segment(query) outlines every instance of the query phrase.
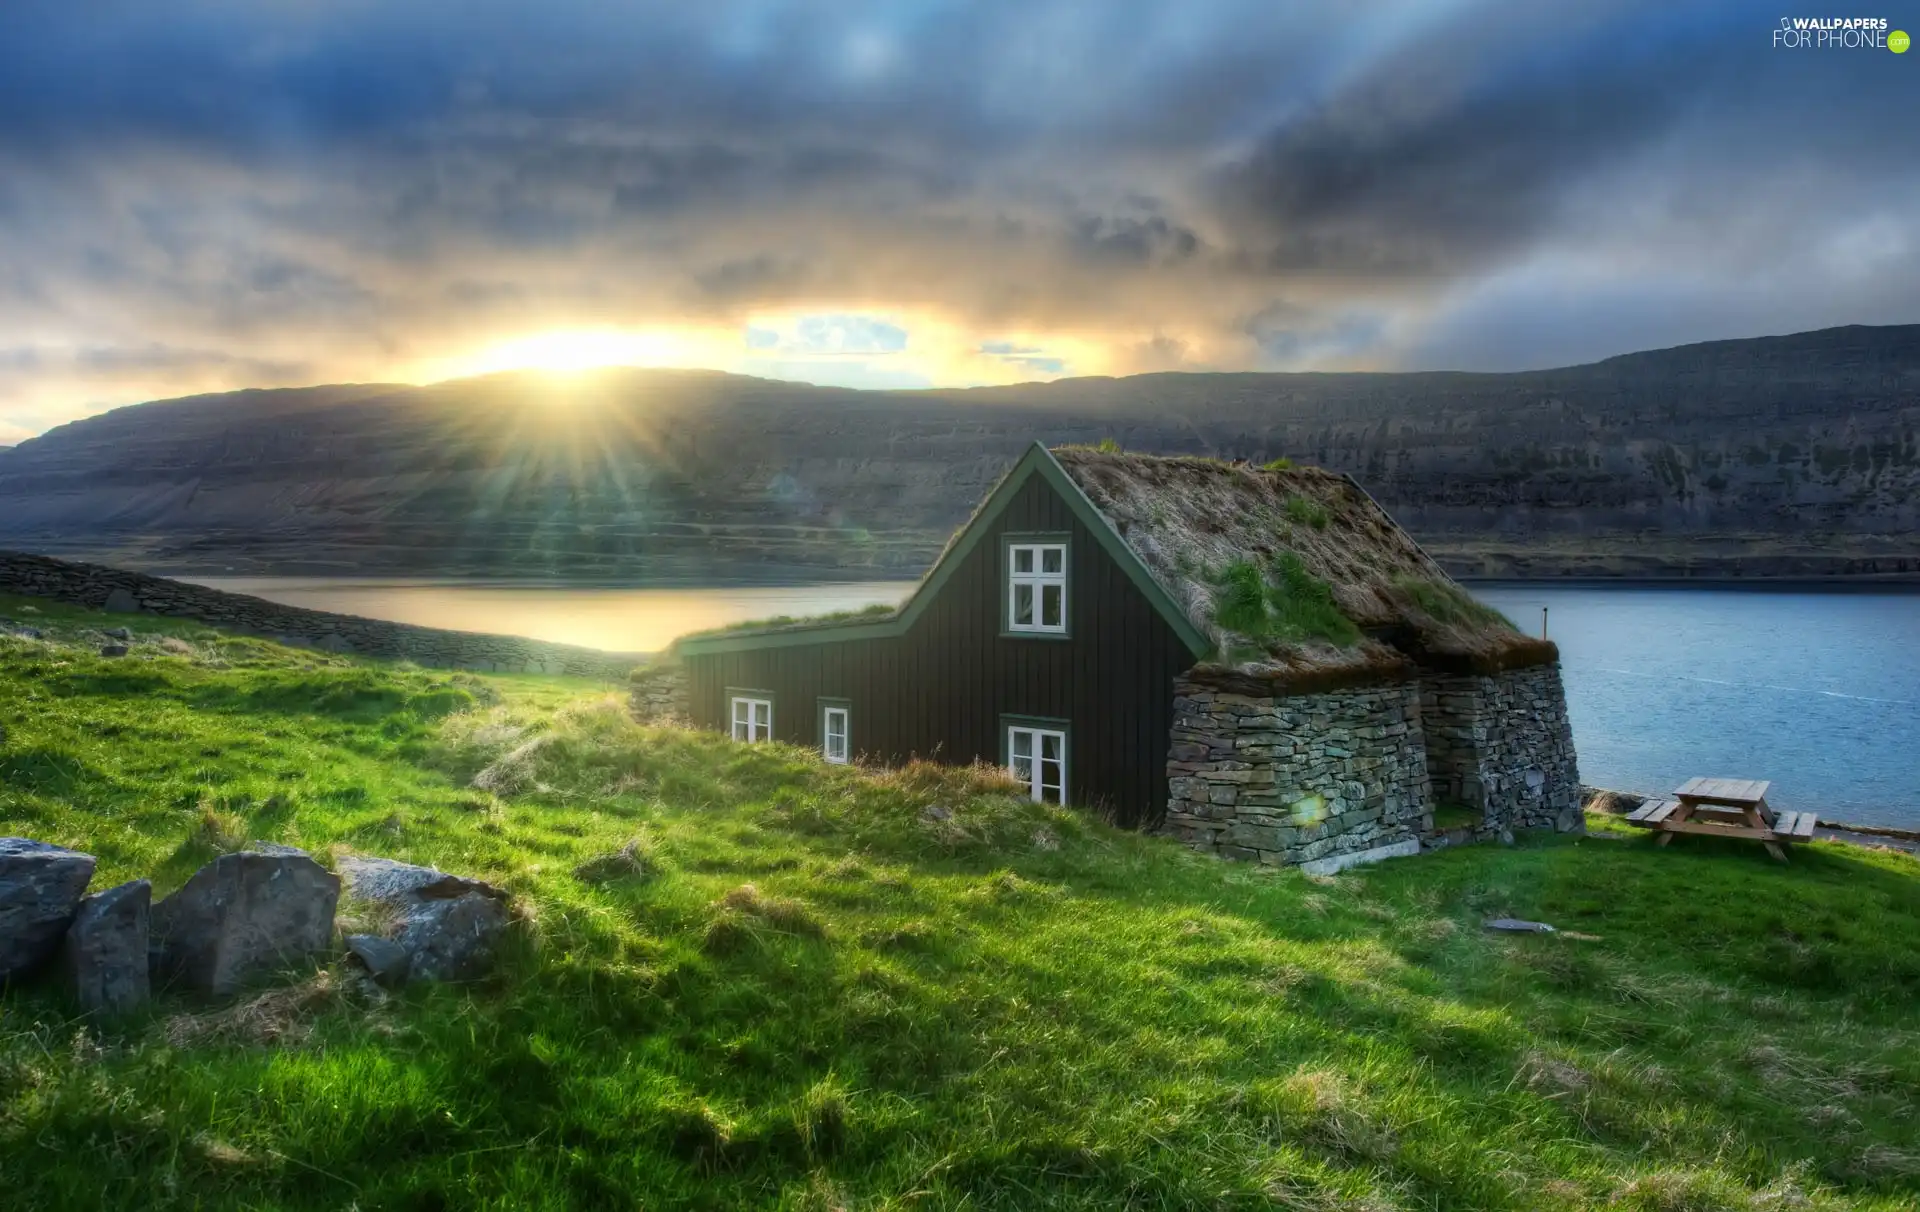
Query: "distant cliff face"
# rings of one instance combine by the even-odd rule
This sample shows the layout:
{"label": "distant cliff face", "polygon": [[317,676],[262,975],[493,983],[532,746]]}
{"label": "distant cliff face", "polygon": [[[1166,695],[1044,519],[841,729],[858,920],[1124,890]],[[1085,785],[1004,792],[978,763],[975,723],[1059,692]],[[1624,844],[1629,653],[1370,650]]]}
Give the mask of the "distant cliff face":
{"label": "distant cliff face", "polygon": [[134,406],[65,426],[0,454],[0,547],[85,554],[163,570],[700,579],[762,575],[915,576],[1025,444],[1116,440],[1129,449],[1310,462],[1350,472],[1455,570],[1485,574],[1920,574],[1920,327],[1848,328],[1631,355],[1583,367],[1513,374],[1171,374],[943,392],[857,392],[697,372],[615,371],[563,382],[513,374],[425,387],[349,385],[206,396]]}

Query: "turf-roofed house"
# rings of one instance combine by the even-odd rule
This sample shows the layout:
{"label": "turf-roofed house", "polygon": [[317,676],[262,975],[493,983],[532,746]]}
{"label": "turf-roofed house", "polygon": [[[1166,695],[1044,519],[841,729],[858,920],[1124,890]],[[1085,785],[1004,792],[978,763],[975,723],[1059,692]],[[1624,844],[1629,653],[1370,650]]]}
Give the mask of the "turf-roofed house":
{"label": "turf-roofed house", "polygon": [[1036,445],[1004,476],[897,611],[684,636],[675,646],[692,721],[749,742],[773,739],[815,748],[828,760],[989,762],[1009,767],[1035,797],[1095,807],[1121,823],[1166,830],[1199,849],[1229,857],[1327,869],[1358,859],[1413,852],[1448,824],[1485,837],[1524,827],[1581,828],[1577,774],[1555,646],[1527,636],[1463,591],[1351,478],[1321,470]]}

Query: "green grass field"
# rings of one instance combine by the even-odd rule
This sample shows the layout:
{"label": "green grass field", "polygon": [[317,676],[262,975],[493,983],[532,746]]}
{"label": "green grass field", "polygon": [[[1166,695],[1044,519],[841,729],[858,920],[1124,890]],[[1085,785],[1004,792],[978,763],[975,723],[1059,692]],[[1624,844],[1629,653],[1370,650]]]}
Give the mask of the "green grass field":
{"label": "green grass field", "polygon": [[[0,597],[0,614],[78,640],[93,626],[134,627],[133,654],[101,659],[90,646],[0,638],[0,831],[68,844],[100,856],[96,887],[146,874],[165,893],[211,856],[255,838],[419,860],[505,884],[525,914],[497,976],[473,987],[416,987],[379,999],[332,971],[303,971],[236,1003],[161,1002],[133,1021],[84,1024],[45,986],[0,996],[0,1208],[676,1208],[1884,1209],[1920,1207],[1920,865],[1902,855],[1816,844],[1775,865],[1757,847],[1650,841],[1596,822],[1594,837],[1451,850],[1320,880],[1221,863],[1017,798],[994,774],[923,767],[883,773],[828,767],[803,752],[631,724],[619,702],[557,678],[457,675],[298,651],[181,623],[99,616]],[[1480,928],[1494,914],[1549,920],[1556,936],[1496,936]]]}

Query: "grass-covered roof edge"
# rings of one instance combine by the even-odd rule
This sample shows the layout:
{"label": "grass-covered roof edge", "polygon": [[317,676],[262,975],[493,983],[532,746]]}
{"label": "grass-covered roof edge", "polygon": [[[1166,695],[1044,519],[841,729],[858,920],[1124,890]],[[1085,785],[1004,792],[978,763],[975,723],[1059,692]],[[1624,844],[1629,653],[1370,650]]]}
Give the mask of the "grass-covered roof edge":
{"label": "grass-covered roof edge", "polygon": [[1007,509],[1020,487],[1035,474],[1046,480],[1198,661],[1209,655],[1214,647],[1208,636],[1198,628],[1045,445],[1037,440],[996,484],[966,523],[956,532],[907,600],[890,616],[873,621],[851,620],[795,624],[764,630],[689,635],[676,640],[671,650],[682,656],[708,655],[776,647],[888,637],[903,634],[927,607],[961,563],[985,537],[993,522]]}

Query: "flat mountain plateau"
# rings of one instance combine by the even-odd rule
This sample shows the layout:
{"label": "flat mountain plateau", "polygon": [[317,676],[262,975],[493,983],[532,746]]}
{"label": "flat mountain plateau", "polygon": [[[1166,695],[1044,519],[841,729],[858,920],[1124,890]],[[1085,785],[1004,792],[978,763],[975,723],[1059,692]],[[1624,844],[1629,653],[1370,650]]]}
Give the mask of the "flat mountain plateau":
{"label": "flat mountain plateau", "polygon": [[1852,327],[1624,355],[1585,366],[1513,373],[1159,374],[961,390],[863,392],[707,372],[623,369],[569,376],[511,373],[431,385],[353,384],[204,395],[117,408],[0,450],[0,546],[177,573],[477,576],[658,583],[916,576],[1026,444],[1119,442],[1125,449],[1311,463],[1351,473],[1458,576],[1920,579],[1920,326]]}

